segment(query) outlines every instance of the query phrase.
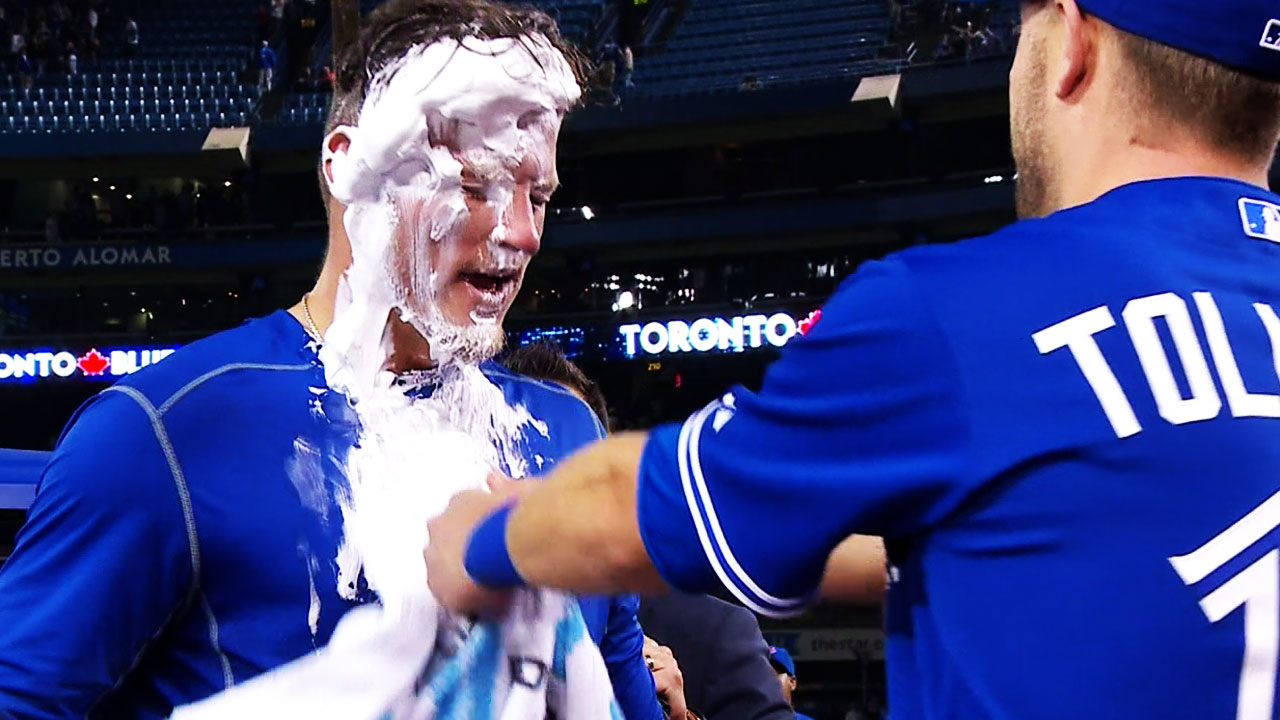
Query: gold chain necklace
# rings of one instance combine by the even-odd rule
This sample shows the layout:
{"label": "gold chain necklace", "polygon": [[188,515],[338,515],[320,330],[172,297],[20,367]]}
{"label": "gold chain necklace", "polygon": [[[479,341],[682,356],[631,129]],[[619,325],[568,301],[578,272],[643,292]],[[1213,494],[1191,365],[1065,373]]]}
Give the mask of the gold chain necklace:
{"label": "gold chain necklace", "polygon": [[308,301],[310,292],[304,294],[302,301],[304,318],[306,322],[308,332],[316,342],[322,342],[323,338],[314,320],[310,310]]}

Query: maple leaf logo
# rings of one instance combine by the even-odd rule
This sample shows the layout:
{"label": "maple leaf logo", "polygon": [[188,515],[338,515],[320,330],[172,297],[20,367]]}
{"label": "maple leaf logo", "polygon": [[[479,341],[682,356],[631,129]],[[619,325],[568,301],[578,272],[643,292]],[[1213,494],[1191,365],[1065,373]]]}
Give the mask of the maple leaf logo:
{"label": "maple leaf logo", "polygon": [[81,371],[87,376],[100,376],[106,371],[110,364],[109,357],[102,355],[96,348],[91,350],[83,356],[77,359],[77,364]]}
{"label": "maple leaf logo", "polygon": [[815,309],[803,320],[799,323],[798,330],[801,335],[806,335],[819,320],[821,319],[822,313],[821,309]]}

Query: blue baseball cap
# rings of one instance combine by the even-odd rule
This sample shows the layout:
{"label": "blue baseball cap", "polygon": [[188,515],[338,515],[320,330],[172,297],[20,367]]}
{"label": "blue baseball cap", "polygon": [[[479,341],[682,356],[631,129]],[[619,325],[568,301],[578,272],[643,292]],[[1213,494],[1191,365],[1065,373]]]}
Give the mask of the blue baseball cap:
{"label": "blue baseball cap", "polygon": [[796,675],[794,661],[786,649],[771,646],[769,649],[769,658],[774,667],[784,671],[789,675],[793,677]]}
{"label": "blue baseball cap", "polygon": [[[1083,11],[1127,32],[1219,63],[1245,73],[1267,79],[1280,80],[1280,4],[1272,0],[1076,0]],[[1018,0],[1004,0],[1006,4],[1016,5]]]}

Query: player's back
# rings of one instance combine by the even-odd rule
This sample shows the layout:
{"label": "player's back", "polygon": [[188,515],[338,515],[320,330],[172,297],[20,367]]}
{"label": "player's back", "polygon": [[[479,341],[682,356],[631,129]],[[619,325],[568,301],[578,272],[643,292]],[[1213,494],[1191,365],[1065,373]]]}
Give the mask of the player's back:
{"label": "player's back", "polygon": [[1127,185],[1088,205],[972,241],[902,253],[889,262],[904,265],[936,321],[942,344],[935,372],[954,374],[963,442],[963,492],[926,532],[887,543],[894,569],[889,624],[895,717],[1019,718],[1138,717],[1214,720],[1272,718],[1280,637],[1280,256],[1279,197],[1242,183],[1208,179],[1180,179]]}

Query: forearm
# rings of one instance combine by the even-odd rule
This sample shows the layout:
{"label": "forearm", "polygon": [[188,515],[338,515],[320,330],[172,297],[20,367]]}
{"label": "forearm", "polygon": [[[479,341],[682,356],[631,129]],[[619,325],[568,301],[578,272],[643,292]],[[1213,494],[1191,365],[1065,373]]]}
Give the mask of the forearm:
{"label": "forearm", "polygon": [[506,533],[509,554],[521,577],[531,585],[561,588],[584,593],[612,593],[621,591],[647,593],[663,592],[666,587],[654,568],[641,539],[637,514],[637,472],[647,437],[644,433],[621,433],[596,444],[564,461],[547,479],[523,495],[510,517]]}

